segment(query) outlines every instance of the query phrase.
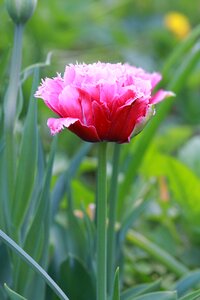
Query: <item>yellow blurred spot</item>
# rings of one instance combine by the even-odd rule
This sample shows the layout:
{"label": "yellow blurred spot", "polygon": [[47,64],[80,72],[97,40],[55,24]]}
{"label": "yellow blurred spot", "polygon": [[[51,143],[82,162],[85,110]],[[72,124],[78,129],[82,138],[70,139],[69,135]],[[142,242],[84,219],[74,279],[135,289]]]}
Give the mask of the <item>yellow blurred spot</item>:
{"label": "yellow blurred spot", "polygon": [[186,36],[187,36],[191,29],[191,27],[188,18],[184,15],[180,13],[176,12],[170,12],[165,16],[164,21],[166,27],[178,37],[176,38],[182,39]]}

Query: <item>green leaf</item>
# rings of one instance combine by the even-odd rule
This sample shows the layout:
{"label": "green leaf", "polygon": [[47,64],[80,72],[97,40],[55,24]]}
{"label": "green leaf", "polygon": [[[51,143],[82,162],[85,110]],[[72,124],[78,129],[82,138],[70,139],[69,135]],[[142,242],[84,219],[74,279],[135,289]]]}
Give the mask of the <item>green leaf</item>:
{"label": "green leaf", "polygon": [[22,87],[21,84],[19,88],[19,93],[17,101],[16,115],[16,119],[19,119],[19,117],[22,111],[24,102]]}
{"label": "green leaf", "polygon": [[1,230],[0,231],[0,238],[9,248],[13,250],[13,252],[23,259],[32,269],[40,275],[55,293],[61,300],[69,300],[68,298],[60,288],[46,272],[37,262],[20,247],[7,235]]}
{"label": "green leaf", "polygon": [[90,143],[84,143],[82,147],[80,149],[75,155],[72,159],[68,169],[68,173],[70,177],[70,178],[74,177],[82,161],[91,148],[92,146],[92,144]]}
{"label": "green leaf", "polygon": [[141,284],[128,289],[122,292],[121,296],[121,300],[129,300],[127,299],[134,297],[132,296],[137,296],[145,294],[151,292],[153,292],[159,289],[161,284],[161,280],[158,280],[154,282],[149,284]]}
{"label": "green leaf", "polygon": [[169,158],[168,163],[169,173],[168,171],[170,182],[170,188],[171,188],[175,198],[183,207],[184,208],[185,206],[185,215],[195,222],[199,223],[199,222],[200,205],[199,200],[200,180],[196,177],[194,173],[188,169],[185,165],[178,161],[174,159],[170,159]]}
{"label": "green leaf", "polygon": [[5,289],[1,284],[0,286],[0,299],[4,300],[7,296],[5,295],[7,295]]}
{"label": "green leaf", "polygon": [[9,288],[5,283],[4,285],[5,289],[7,294],[8,295],[10,300],[27,300],[27,299],[23,297]]}
{"label": "green leaf", "polygon": [[[189,139],[193,134],[193,127],[188,125],[182,125],[182,124],[178,126],[174,123],[173,126],[166,126],[161,135],[157,135],[155,139],[154,138],[154,143],[159,150],[162,151],[167,154],[168,153],[173,153],[181,148],[183,144],[189,140]],[[170,139],[170,144],[169,142]]]}
{"label": "green leaf", "polygon": [[37,161],[38,149],[38,140],[37,117],[37,100],[33,99],[33,95],[35,91],[38,84],[38,70],[36,70],[34,75],[32,87],[32,91],[30,99],[29,107],[25,122],[23,135],[22,137],[20,154],[18,160],[17,172],[16,175],[15,189],[12,205],[13,223],[17,229],[23,222],[29,203],[35,177]]}
{"label": "green leaf", "polygon": [[80,207],[81,202],[82,203],[86,206],[87,206],[92,203],[93,203],[94,199],[94,195],[90,188],[86,186],[86,185],[79,180],[73,180],[72,183],[71,182],[74,198],[74,203],[75,207]]}
{"label": "green leaf", "polygon": [[[40,261],[40,264],[45,267],[48,254],[49,234],[50,227],[49,220],[50,215],[49,206],[49,202],[50,186],[52,169],[55,152],[56,148],[57,140],[58,139],[54,138],[52,145],[46,170],[45,175],[43,179],[42,191],[39,199],[38,200],[38,205],[35,216],[32,216],[32,220],[26,233],[26,238],[23,246],[25,251],[31,255],[36,261]],[[19,291],[28,293],[27,298],[34,298],[29,295],[32,289],[28,286],[33,284],[33,279],[34,273],[30,270],[25,263],[21,262],[18,268],[17,276],[17,283],[16,285]]]}
{"label": "green leaf", "polygon": [[200,204],[199,199],[200,181],[198,177],[185,165],[181,162],[174,158],[170,156],[162,154],[152,149],[152,151],[149,151],[147,155],[141,170],[145,176],[165,176],[168,180],[170,189],[172,193],[175,200],[181,204],[182,211],[184,212],[184,216],[190,221],[192,220],[192,223],[190,222],[192,226],[199,225]]}
{"label": "green leaf", "polygon": [[39,202],[44,184],[45,172],[45,166],[46,164],[44,156],[44,152],[42,144],[40,137],[38,139],[38,153],[37,172],[36,177],[32,194],[28,209],[22,226],[21,236],[22,244],[24,243],[24,240],[27,234],[27,230],[29,230],[30,224],[30,220],[32,220],[33,216],[35,216],[37,208],[38,208]]}
{"label": "green leaf", "polygon": [[192,137],[180,150],[178,155],[181,161],[185,164],[199,177],[200,177],[200,159],[199,155],[200,151],[200,137],[198,136],[194,136],[196,137]]}
{"label": "green leaf", "polygon": [[[11,196],[11,192],[9,188],[9,183],[11,183],[9,179],[9,170],[8,166],[9,164],[7,160],[6,161],[6,157],[10,157],[11,153],[12,152],[8,153],[7,151],[8,145],[2,138],[1,143],[0,164],[0,208],[1,206],[0,213],[0,228],[1,228],[8,231],[7,232],[11,233],[11,222],[12,224],[10,213],[9,205]],[[12,167],[12,162],[11,165]]]}
{"label": "green leaf", "polygon": [[172,256],[167,252],[141,234],[137,232],[134,230],[130,230],[127,235],[127,237],[128,241],[136,245],[154,257],[154,258],[162,263],[169,269],[179,276],[181,276],[187,273],[188,271],[187,267],[178,261]]}
{"label": "green leaf", "polygon": [[[12,271],[10,256],[9,256],[6,245],[1,242],[0,243],[0,277],[0,286],[5,282],[9,282],[10,280],[11,275]],[[3,296],[2,299],[4,299]],[[0,298],[1,300],[1,295]]]}
{"label": "green leaf", "polygon": [[88,143],[84,143],[82,147],[80,149],[75,155],[72,159],[69,166],[67,171],[60,175],[60,176],[57,181],[53,190],[51,200],[52,198],[52,218],[54,217],[58,209],[60,201],[62,200],[66,191],[69,187],[69,180],[73,178],[79,168],[81,163],[85,156],[91,148],[92,145]]}
{"label": "green leaf", "polygon": [[199,300],[200,294],[200,288],[199,290],[192,292],[180,298],[177,299],[181,300]]}
{"label": "green leaf", "polygon": [[80,219],[74,216],[73,211],[72,213],[69,209],[67,212],[67,223],[66,234],[67,250],[66,248],[67,253],[72,253],[77,257],[85,261],[87,257],[89,249],[89,244],[87,239],[87,235],[86,228],[84,222]]}
{"label": "green leaf", "polygon": [[127,300],[177,300],[177,295],[176,291],[171,291],[173,292],[156,292],[143,295],[136,297],[134,297]]}
{"label": "green leaf", "polygon": [[179,296],[180,296],[184,295],[187,291],[193,288],[198,284],[200,283],[200,271],[198,270],[194,270],[196,271],[190,272],[185,276],[178,281],[175,286],[175,290],[176,289]]}
{"label": "green leaf", "polygon": [[115,273],[114,282],[113,293],[112,300],[120,300],[120,289],[119,274],[119,269],[118,267]]}
{"label": "green leaf", "polygon": [[137,203],[132,210],[126,217],[123,221],[119,232],[119,237],[120,241],[124,241],[126,235],[129,229],[140,216],[144,211],[148,204],[148,201],[139,201],[141,202]]}
{"label": "green leaf", "polygon": [[1,138],[0,141],[0,154],[2,157],[3,150],[5,146],[5,142],[3,138]]}
{"label": "green leaf", "polygon": [[31,65],[24,69],[21,73],[21,85],[25,80],[26,82],[27,78],[35,72],[35,70],[42,68],[40,67],[45,67],[50,65],[51,64],[51,60],[52,52],[50,52],[47,54],[46,61],[42,63],[38,63]]}
{"label": "green leaf", "polygon": [[60,278],[59,283],[62,289],[68,294],[70,299],[86,300],[91,299],[89,300],[94,300],[95,298],[95,289],[94,282],[95,284],[95,279],[91,277],[91,275],[81,261],[79,260],[75,257],[70,255],[61,265],[60,270]]}

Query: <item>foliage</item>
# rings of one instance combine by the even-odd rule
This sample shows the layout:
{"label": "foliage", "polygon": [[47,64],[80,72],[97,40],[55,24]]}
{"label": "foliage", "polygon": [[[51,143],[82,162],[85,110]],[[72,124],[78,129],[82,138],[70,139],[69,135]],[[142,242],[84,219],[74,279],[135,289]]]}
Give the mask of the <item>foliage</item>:
{"label": "foliage", "polygon": [[[120,146],[121,150],[119,162],[117,215],[114,265],[115,277],[112,285],[111,300],[175,299],[190,300],[200,298],[200,260],[199,249],[200,245],[199,218],[200,211],[199,192],[200,188],[199,127],[200,113],[199,102],[199,57],[199,7],[195,0],[192,6],[187,0],[177,1],[160,1],[156,0],[140,1],[121,0],[115,1],[53,1],[38,1],[36,12],[25,28],[24,36],[23,61],[19,87],[14,132],[12,138],[7,134],[4,125],[4,117],[5,97],[9,79],[9,65],[13,35],[13,27],[6,13],[4,2],[0,0],[1,29],[0,67],[0,169],[0,299],[68,299],[77,300],[95,299],[96,281],[96,249],[95,182],[97,165],[95,144],[83,144],[78,138],[66,131],[61,133],[58,141],[50,136],[46,127],[47,111],[33,96],[42,74],[51,76],[56,71],[63,72],[65,64],[77,61],[124,61],[153,70],[161,71],[164,77],[161,85],[175,92],[177,96],[161,104],[156,114],[142,133],[133,139],[130,144]],[[181,40],[165,26],[164,17],[170,11],[177,11],[186,15],[190,24],[193,29],[185,39]],[[112,158],[116,150],[112,142],[108,147],[108,190],[112,191],[113,173]],[[46,63],[38,63],[46,59]]]}

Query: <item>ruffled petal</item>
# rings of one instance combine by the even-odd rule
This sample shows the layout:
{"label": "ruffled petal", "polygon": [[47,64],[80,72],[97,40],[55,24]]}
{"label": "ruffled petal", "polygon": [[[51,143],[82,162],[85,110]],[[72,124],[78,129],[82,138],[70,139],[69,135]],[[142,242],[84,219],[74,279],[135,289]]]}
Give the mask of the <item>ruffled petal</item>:
{"label": "ruffled petal", "polygon": [[50,129],[52,135],[54,135],[58,133],[64,129],[65,127],[68,128],[70,128],[68,127],[78,121],[78,119],[72,118],[49,118],[47,122],[47,125]]}
{"label": "ruffled petal", "polygon": [[92,104],[91,95],[87,92],[81,89],[79,89],[79,97],[82,113],[82,117],[81,119],[83,124],[88,125],[94,125],[94,120],[92,108]]}
{"label": "ruffled petal", "polygon": [[155,104],[160,102],[164,100],[165,98],[175,96],[175,94],[173,92],[169,91],[159,90],[156,94],[152,96],[150,100],[150,104]]}
{"label": "ruffled petal", "polygon": [[[138,96],[135,91],[134,91],[130,88],[123,88],[120,92],[122,93],[119,95],[115,95],[115,96],[112,103],[111,110],[111,119],[115,114],[116,110],[120,107],[124,105],[131,105],[138,97]],[[142,94],[138,95],[141,96],[142,96]]]}
{"label": "ruffled petal", "polygon": [[104,83],[99,86],[100,93],[100,97],[99,101],[102,103],[106,103],[108,106],[112,106],[111,105],[116,94],[116,84],[114,84]]}
{"label": "ruffled petal", "polygon": [[66,86],[73,83],[75,79],[76,75],[75,68],[71,66],[66,66],[64,76],[64,82],[65,86]]}
{"label": "ruffled petal", "polygon": [[65,117],[77,118],[81,120],[82,120],[82,112],[81,105],[79,97],[79,91],[75,87],[67,85],[64,89],[63,89],[61,94],[59,96],[59,108],[60,114],[61,116],[67,118]]}
{"label": "ruffled petal", "polygon": [[60,115],[59,104],[59,96],[63,89],[63,80],[59,74],[58,76],[52,79],[48,78],[47,77],[44,81],[43,79],[42,82],[35,94],[35,97],[43,99],[46,105],[53,111],[57,114]]}
{"label": "ruffled petal", "polygon": [[94,120],[94,125],[101,140],[107,140],[107,136],[110,129],[111,123],[108,119],[107,117],[107,113],[106,110],[108,109],[101,104],[100,104],[95,101],[92,104]]}
{"label": "ruffled petal", "polygon": [[152,89],[154,89],[155,86],[160,82],[162,78],[161,74],[155,72],[151,74],[149,74],[149,78],[151,82]]}
{"label": "ruffled petal", "polygon": [[116,111],[115,116],[112,122],[108,136],[108,140],[117,141],[115,142],[122,143],[129,142],[133,130],[135,126],[141,119],[141,118],[145,116],[148,109],[148,105],[144,102],[136,101],[131,105],[127,105],[120,108]]}
{"label": "ruffled petal", "polygon": [[98,142],[101,140],[100,139],[94,126],[86,126],[83,124],[82,124],[80,120],[75,118],[57,118],[59,119],[53,118],[48,119],[48,120],[47,124],[50,129],[52,135],[54,135],[60,132],[62,129],[67,128],[78,136],[82,139],[86,141],[93,142]]}

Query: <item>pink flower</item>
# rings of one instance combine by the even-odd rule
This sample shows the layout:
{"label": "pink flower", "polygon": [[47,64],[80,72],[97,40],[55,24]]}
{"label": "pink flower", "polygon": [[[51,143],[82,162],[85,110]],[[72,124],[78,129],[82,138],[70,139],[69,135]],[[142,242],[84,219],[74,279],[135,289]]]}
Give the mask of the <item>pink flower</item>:
{"label": "pink flower", "polygon": [[161,79],[161,75],[157,73],[147,74],[143,69],[134,67],[127,64],[114,64],[97,62],[93,64],[79,64],[66,66],[64,76],[59,75],[52,79],[47,78],[43,80],[34,97],[42,98],[47,106],[59,116],[59,118],[50,118],[47,123],[53,135],[59,132],[65,127],[80,137],[81,139],[92,142],[109,141],[120,143],[129,142],[131,137],[143,128],[149,117],[154,112],[153,105],[161,101],[168,96],[173,96],[172,92],[160,90],[156,93],[152,95],[152,91],[157,84]]}

